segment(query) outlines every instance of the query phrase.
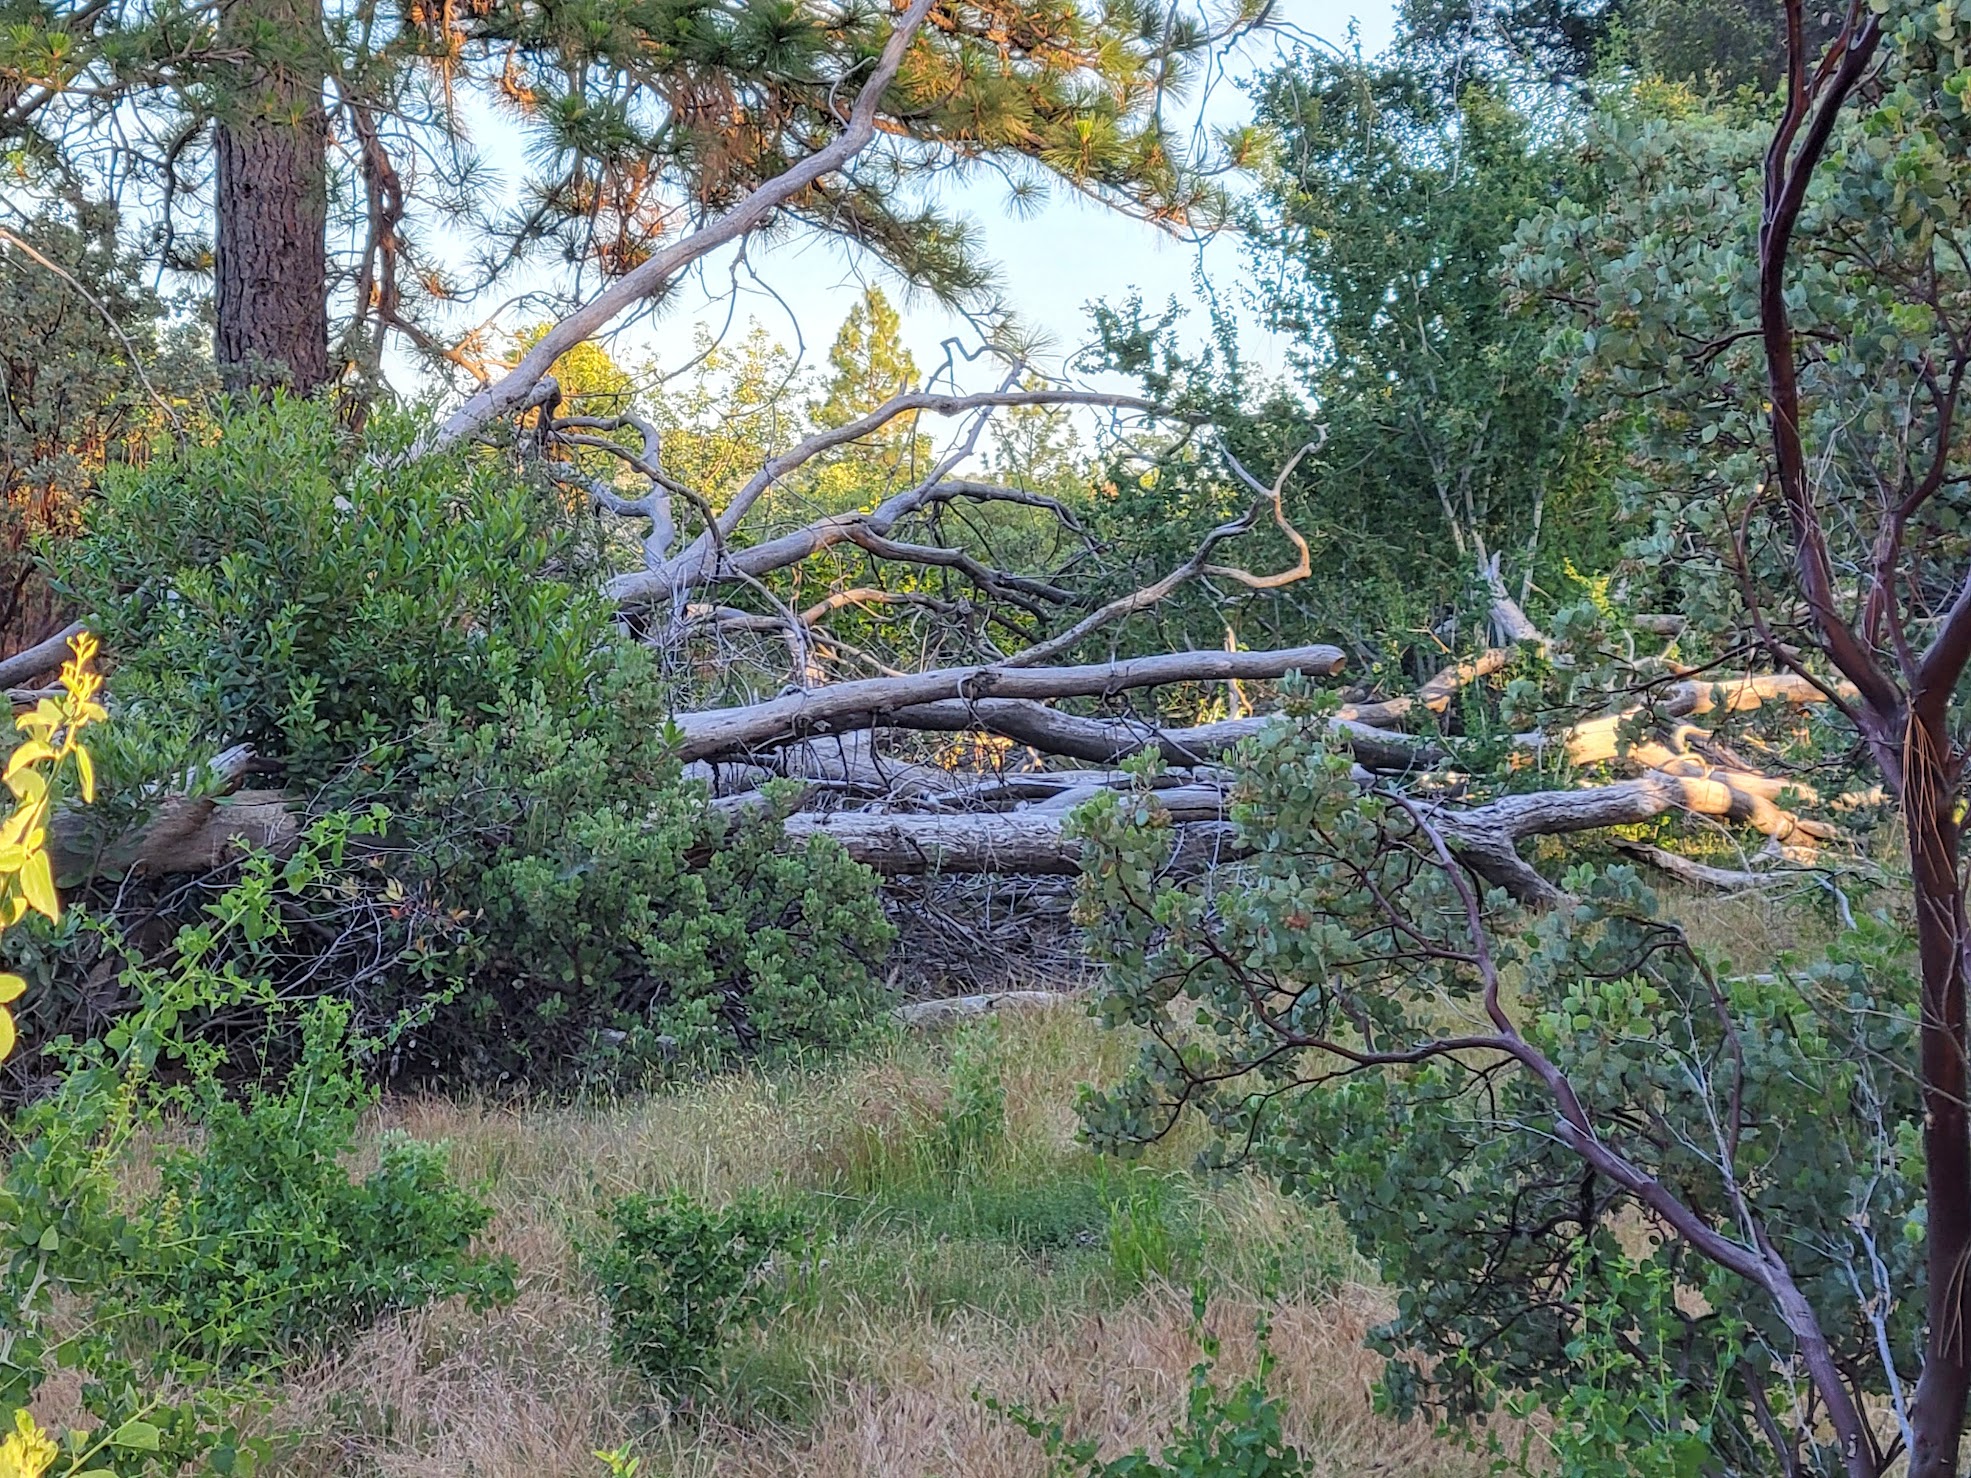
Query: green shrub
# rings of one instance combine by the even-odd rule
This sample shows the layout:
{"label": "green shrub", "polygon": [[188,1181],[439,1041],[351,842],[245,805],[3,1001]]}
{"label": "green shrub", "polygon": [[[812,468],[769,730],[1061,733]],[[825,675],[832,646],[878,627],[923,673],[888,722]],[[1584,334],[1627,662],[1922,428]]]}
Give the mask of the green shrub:
{"label": "green shrub", "polygon": [[[1477,892],[1407,800],[1359,787],[1318,719],[1270,724],[1238,756],[1240,863],[1201,880],[1162,875],[1169,838],[1139,820],[1141,800],[1117,794],[1082,810],[1077,823],[1092,845],[1079,905],[1107,974],[1104,1020],[1134,1029],[1140,1053],[1117,1085],[1083,1100],[1084,1123],[1097,1146],[1137,1152],[1195,1114],[1208,1166],[1256,1165],[1290,1194],[1333,1208],[1355,1247],[1399,1295],[1368,1341],[1385,1359],[1381,1397],[1396,1414],[1479,1422],[1507,1398],[1579,1421],[1588,1451],[1651,1439],[1671,1472],[1692,1450],[1679,1434],[1696,1422],[1720,1471],[1776,1472],[1765,1405],[1799,1346],[1766,1288],[1706,1256],[1704,1239],[1767,1228],[1831,1352],[1872,1402],[1893,1396],[1879,1350],[1920,1348],[1923,1203],[1914,1165],[1924,1115],[1914,1079],[1898,1067],[1916,1050],[1919,995],[1907,922],[1859,913],[1817,960],[1764,959],[1743,975],[1703,958],[1630,867],[1569,869],[1565,902],[1538,915]],[[1624,1169],[1601,1174],[1553,1126],[1561,1097]],[[1617,1337],[1666,1351],[1584,1373],[1583,1359]],[[1801,1471],[1836,1471],[1839,1457],[1802,1437]],[[1646,1204],[1637,1188],[1674,1200],[1685,1222]],[[1664,1288],[1694,1291],[1693,1308],[1660,1307]]]}
{"label": "green shrub", "polygon": [[[174,937],[166,965],[132,965],[123,973],[137,1005],[100,1039],[66,1047],[65,1068],[46,1097],[0,1122],[6,1153],[0,1200],[0,1411],[24,1405],[57,1367],[78,1371],[92,1428],[63,1436],[64,1463],[123,1474],[251,1471],[267,1443],[242,1437],[234,1422],[257,1399],[242,1379],[293,1354],[336,1346],[386,1312],[457,1294],[486,1302],[512,1293],[511,1268],[470,1249],[489,1211],[449,1181],[441,1148],[398,1139],[386,1143],[378,1167],[358,1181],[348,1166],[360,1114],[373,1098],[356,1076],[346,1006],[322,1001],[305,1011],[300,1060],[278,1085],[258,1084],[237,1098],[219,1086],[230,1065],[214,1039],[193,1032],[211,1013],[268,1008],[271,982],[241,967],[259,949],[272,949],[321,896],[338,897],[348,879],[330,860],[351,822],[331,816],[310,830],[285,865],[263,855],[248,859],[242,878]],[[74,1337],[56,1341],[50,1324],[58,1299]],[[189,1386],[196,1394],[165,1400],[158,1393]]]}
{"label": "green shrub", "polygon": [[120,1296],[131,1313],[156,1324],[179,1358],[224,1367],[250,1366],[366,1328],[384,1314],[463,1294],[476,1308],[507,1299],[515,1292],[511,1262],[473,1254],[473,1241],[490,1220],[490,1209],[450,1181],[444,1147],[392,1132],[383,1135],[378,1165],[359,1181],[346,1170],[362,1111],[375,1097],[356,1077],[347,1051],[347,1006],[323,1000],[309,1011],[301,1060],[279,1088],[251,1087],[241,1100],[226,1095],[209,1075],[197,1087],[198,1145],[165,1153],[158,1163],[158,1187],[126,1229],[143,1249],[119,1270]]}
{"label": "green shrub", "polygon": [[[1715,1470],[1715,1440],[1728,1396],[1724,1382],[1695,1388],[1677,1373],[1686,1329],[1674,1275],[1660,1267],[1601,1255],[1584,1245],[1569,1297],[1580,1305],[1583,1314],[1565,1353],[1572,1365],[1565,1380],[1507,1397],[1504,1407],[1522,1422],[1517,1450],[1509,1452],[1495,1429],[1483,1445],[1494,1458],[1494,1471],[1523,1477],[1594,1478],[1617,1471],[1633,1478],[1687,1478]],[[1721,1363],[1728,1372],[1742,1361],[1745,1328],[1728,1319],[1722,1332]],[[1468,1351],[1463,1360],[1483,1371],[1483,1356]]]}
{"label": "green shrub", "polygon": [[683,1394],[715,1373],[721,1347],[739,1327],[765,1314],[769,1270],[776,1256],[800,1248],[809,1235],[805,1218],[794,1208],[754,1195],[714,1209],[680,1192],[662,1197],[635,1195],[619,1198],[609,1210],[613,1239],[590,1255],[590,1267],[610,1312],[613,1346],[618,1355],[671,1394]]}
{"label": "green shrub", "polygon": [[[790,849],[773,814],[728,823],[680,772],[668,719],[677,697],[598,592],[586,526],[523,466],[482,452],[405,460],[409,420],[390,421],[354,444],[324,406],[279,402],[240,409],[144,468],[112,476],[86,530],[58,560],[68,591],[98,617],[119,663],[112,683],[120,721],[105,747],[104,831],[126,832],[156,795],[179,789],[199,757],[244,740],[323,807],[389,804],[397,834],[372,852],[397,901],[380,924],[379,960],[296,963],[281,993],[336,983],[370,1031],[409,1015],[392,1055],[398,1069],[436,1076],[567,1082],[686,1057],[702,1060],[843,1042],[868,1022],[879,1000],[873,970],[890,941],[872,875],[823,838]],[[52,973],[79,980],[93,962],[56,942]],[[37,992],[53,1011],[63,991]]]}
{"label": "green shrub", "polygon": [[[386,761],[441,698],[470,713],[539,685],[554,704],[576,703],[610,647],[609,610],[583,579],[578,531],[549,492],[494,459],[464,455],[406,460],[399,455],[415,428],[408,418],[384,419],[362,445],[351,445],[326,404],[281,402],[239,408],[140,468],[111,471],[81,536],[52,551],[60,586],[92,619],[118,664],[112,691],[160,737],[210,745],[251,743],[295,780],[323,782],[355,760]],[[136,746],[145,736],[120,724]]]}
{"label": "green shrub", "polygon": [[406,829],[413,841],[401,872],[438,905],[470,920],[427,964],[427,984],[441,984],[457,998],[423,1035],[439,1066],[461,1065],[475,1076],[594,1077],[659,1066],[674,1056],[697,1062],[844,1043],[870,1024],[882,997],[874,972],[890,939],[873,875],[826,838],[789,849],[773,812],[726,819],[711,807],[702,786],[684,781],[666,740],[669,722],[659,694],[632,668],[605,675],[591,708],[556,711],[541,694],[476,723],[443,708],[421,736],[423,767],[407,806]]}

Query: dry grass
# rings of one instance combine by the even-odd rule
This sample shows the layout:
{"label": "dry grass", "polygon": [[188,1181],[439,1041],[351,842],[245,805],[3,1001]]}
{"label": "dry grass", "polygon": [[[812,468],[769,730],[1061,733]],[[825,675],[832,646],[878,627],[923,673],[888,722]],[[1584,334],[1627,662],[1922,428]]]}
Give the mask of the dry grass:
{"label": "dry grass", "polygon": [[[1064,1414],[1072,1431],[1119,1451],[1159,1441],[1182,1412],[1195,1347],[1189,1296],[1166,1281],[1118,1285],[1102,1248],[1013,1246],[965,1223],[961,1199],[911,1181],[908,1141],[951,1092],[941,1047],[918,1040],[831,1070],[726,1079],[617,1106],[527,1110],[427,1100],[391,1104],[379,1121],[450,1142],[458,1172],[483,1183],[498,1213],[489,1238],[520,1265],[522,1294],[510,1307],[479,1316],[448,1304],[384,1323],[335,1360],[293,1377],[272,1424],[307,1436],[277,1469],[300,1478],[369,1474],[379,1478],[599,1478],[595,1449],[633,1441],[646,1473],[731,1478],[1008,1478],[1047,1471],[1039,1445],[973,1398],[978,1391]],[[604,1313],[582,1280],[577,1249],[610,1195],[670,1186],[718,1200],[760,1186],[795,1194],[897,1196],[898,1217],[845,1214],[808,1275],[811,1285],[735,1355],[727,1388],[697,1413],[678,1416],[610,1361]],[[1254,1182],[1186,1193],[1214,1280],[1209,1322],[1225,1339],[1225,1375],[1249,1370],[1260,1286],[1277,1286],[1274,1348],[1294,1433],[1324,1474],[1458,1475],[1482,1470],[1476,1458],[1373,1414],[1363,1332],[1381,1310],[1330,1225]],[[1007,1131],[986,1177],[997,1196],[1070,1199],[1095,1170],[1072,1136],[1075,1086],[1114,1069],[1125,1046],[1069,1011],[1007,1021],[996,1057],[1007,1096]]]}
{"label": "dry grass", "polygon": [[[980,1391],[1062,1415],[1075,1435],[1097,1437],[1109,1455],[1162,1441],[1183,1409],[1190,1370],[1197,1359],[1188,1295],[1159,1285],[1114,1309],[1034,1327],[974,1314],[898,1322],[873,1310],[826,1330],[835,1358],[848,1357],[854,1373],[826,1381],[809,1422],[736,1421],[713,1414],[670,1422],[640,1406],[634,1385],[610,1367],[600,1336],[600,1311],[578,1296],[531,1292],[509,1309],[480,1319],[431,1310],[374,1330],[340,1361],[299,1380],[281,1419],[317,1433],[280,1470],[294,1474],[516,1478],[592,1478],[602,1470],[590,1451],[634,1437],[648,1472],[723,1478],[1036,1478],[1047,1470],[1038,1444],[973,1398]],[[1362,1350],[1363,1331],[1385,1311],[1378,1295],[1351,1285],[1322,1300],[1293,1301],[1277,1311],[1271,1344],[1279,1363],[1272,1388],[1287,1402],[1290,1433],[1323,1474],[1454,1475],[1484,1471],[1480,1461],[1417,1426],[1397,1427],[1371,1409],[1375,1361]],[[1251,1370],[1253,1298],[1229,1293],[1213,1304],[1209,1323],[1226,1337],[1220,1373],[1232,1380]]]}

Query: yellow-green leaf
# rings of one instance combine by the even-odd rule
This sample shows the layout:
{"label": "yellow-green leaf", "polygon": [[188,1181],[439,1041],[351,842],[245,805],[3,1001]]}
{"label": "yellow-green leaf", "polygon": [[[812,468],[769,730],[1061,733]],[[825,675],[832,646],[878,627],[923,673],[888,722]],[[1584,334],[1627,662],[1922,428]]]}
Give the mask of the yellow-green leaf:
{"label": "yellow-green leaf", "polygon": [[24,978],[16,974],[0,973],[0,1005],[17,999],[25,993],[26,985]]}
{"label": "yellow-green leaf", "polygon": [[121,1448],[146,1451],[158,1451],[162,1434],[155,1425],[137,1418],[131,1418],[122,1424],[109,1439],[112,1445]]}
{"label": "yellow-green leaf", "polygon": [[28,904],[52,920],[59,919],[59,900],[54,886],[49,858],[45,852],[35,852],[22,867],[19,875],[22,894]]}
{"label": "yellow-green leaf", "polygon": [[9,778],[25,767],[55,758],[56,750],[44,741],[31,739],[17,747],[9,758],[4,773]]}

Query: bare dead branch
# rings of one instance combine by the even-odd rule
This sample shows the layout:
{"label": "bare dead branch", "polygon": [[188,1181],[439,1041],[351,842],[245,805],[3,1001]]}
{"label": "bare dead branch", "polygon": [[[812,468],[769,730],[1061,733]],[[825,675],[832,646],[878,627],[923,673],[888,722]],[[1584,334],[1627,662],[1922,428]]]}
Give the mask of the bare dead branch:
{"label": "bare dead branch", "polygon": [[932,0],[914,0],[898,18],[872,72],[856,96],[842,133],[797,165],[755,189],[727,213],[646,260],[547,331],[506,375],[475,393],[425,441],[424,450],[441,450],[477,435],[494,422],[517,411],[562,354],[595,336],[622,314],[659,293],[687,266],[756,229],[776,210],[795,199],[816,182],[846,165],[876,138],[876,116],[882,97],[896,78],[908,48],[932,8]]}
{"label": "bare dead branch", "polygon": [[685,736],[680,756],[687,761],[743,752],[825,728],[872,726],[887,713],[925,703],[1005,697],[1039,699],[1103,695],[1173,683],[1273,679],[1292,671],[1329,677],[1343,669],[1344,656],[1336,647],[1320,645],[1262,652],[1184,652],[1085,666],[1028,669],[982,666],[941,669],[901,677],[857,680],[794,693],[758,704],[679,715],[678,723]]}
{"label": "bare dead branch", "polygon": [[[1321,444],[1318,440],[1302,446],[1280,471],[1270,488],[1257,483],[1228,449],[1224,455],[1244,481],[1258,489],[1259,499],[1240,517],[1210,530],[1191,557],[1157,581],[1107,603],[1059,635],[1031,646],[1008,659],[1008,666],[1025,666],[1044,662],[1069,649],[1098,629],[1155,605],[1192,580],[1206,576],[1229,577],[1253,589],[1274,589],[1307,577],[1311,569],[1308,544],[1284,515],[1283,496],[1284,484],[1301,461]],[[1272,575],[1257,576],[1239,567],[1214,564],[1210,557],[1220,544],[1250,531],[1269,507],[1276,523],[1298,550],[1296,565]]]}

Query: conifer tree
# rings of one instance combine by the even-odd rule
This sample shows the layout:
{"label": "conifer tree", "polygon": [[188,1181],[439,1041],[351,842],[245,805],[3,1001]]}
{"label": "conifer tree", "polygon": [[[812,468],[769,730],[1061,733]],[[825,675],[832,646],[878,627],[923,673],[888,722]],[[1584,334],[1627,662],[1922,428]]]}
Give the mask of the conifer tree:
{"label": "conifer tree", "polygon": [[[899,20],[890,7],[802,0],[283,0],[238,0],[216,7],[144,0],[5,0],[0,29],[0,148],[41,173],[125,192],[168,265],[215,273],[216,351],[237,382],[313,389],[331,378],[375,375],[389,334],[469,368],[484,369],[444,335],[446,309],[483,293],[523,261],[549,266],[570,303],[738,204],[845,134],[852,104]],[[876,145],[796,191],[761,225],[811,228],[872,252],[947,299],[979,301],[991,282],[965,224],[936,205],[942,180],[990,167],[1026,199],[1055,179],[1158,223],[1187,224],[1216,210],[1216,193],[1187,163],[1161,104],[1220,33],[1153,0],[944,0],[928,15],[876,109]],[[497,203],[462,119],[494,110],[534,164],[516,205]],[[473,264],[440,257],[432,238],[463,239]]]}
{"label": "conifer tree", "polygon": [[[901,339],[901,317],[880,288],[871,286],[849,312],[827,352],[828,374],[820,395],[809,407],[812,424],[824,430],[838,428],[872,411],[896,395],[919,387],[918,365]],[[919,434],[917,415],[909,414],[894,419],[849,448],[819,474],[817,498],[825,512],[864,503],[880,497],[926,460],[925,438]]]}

